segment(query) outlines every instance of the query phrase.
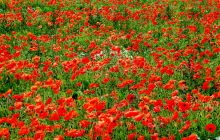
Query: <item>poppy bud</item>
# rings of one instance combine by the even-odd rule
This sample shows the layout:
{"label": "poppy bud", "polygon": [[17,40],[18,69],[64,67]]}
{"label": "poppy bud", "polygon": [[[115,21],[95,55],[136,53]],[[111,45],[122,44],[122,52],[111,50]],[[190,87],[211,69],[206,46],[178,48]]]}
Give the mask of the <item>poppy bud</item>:
{"label": "poppy bud", "polygon": [[78,94],[77,93],[73,93],[72,98],[75,100],[79,99],[78,98]]}

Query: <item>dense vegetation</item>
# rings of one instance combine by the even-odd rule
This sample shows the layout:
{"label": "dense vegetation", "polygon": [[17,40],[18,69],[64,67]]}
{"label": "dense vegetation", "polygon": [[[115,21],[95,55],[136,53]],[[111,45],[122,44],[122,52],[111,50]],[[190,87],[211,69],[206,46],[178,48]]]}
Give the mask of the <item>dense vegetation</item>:
{"label": "dense vegetation", "polygon": [[33,140],[52,139],[56,140],[71,139],[134,140],[150,139],[155,140],[180,140],[211,139],[219,137],[220,117],[220,99],[220,0],[214,0],[107,0],[0,0],[0,139],[25,140]]}

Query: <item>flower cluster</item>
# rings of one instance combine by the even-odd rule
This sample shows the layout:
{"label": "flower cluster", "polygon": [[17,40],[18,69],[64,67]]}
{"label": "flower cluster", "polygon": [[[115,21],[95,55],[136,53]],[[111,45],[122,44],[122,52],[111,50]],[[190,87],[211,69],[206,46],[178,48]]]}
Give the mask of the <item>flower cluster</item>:
{"label": "flower cluster", "polygon": [[16,0],[0,1],[0,139],[36,140],[51,139],[57,140],[72,139],[89,139],[94,140],[98,139],[109,140],[114,139],[143,140],[147,139],[158,140],[185,140],[210,139],[220,136],[219,130],[220,124],[219,120],[220,77],[220,0],[184,0],[180,1],[170,0],[147,1],[141,0],[115,0],[101,1],[83,0],[79,1],[67,0]]}

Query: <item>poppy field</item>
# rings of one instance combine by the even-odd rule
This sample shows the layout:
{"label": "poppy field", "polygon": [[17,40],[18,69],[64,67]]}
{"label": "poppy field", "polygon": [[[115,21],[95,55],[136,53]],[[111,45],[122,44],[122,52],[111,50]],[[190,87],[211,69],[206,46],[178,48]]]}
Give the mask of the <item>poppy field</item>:
{"label": "poppy field", "polygon": [[220,0],[214,0],[75,0],[0,0],[0,140],[66,140],[70,139],[83,140],[204,140],[218,139],[220,135],[220,41]]}

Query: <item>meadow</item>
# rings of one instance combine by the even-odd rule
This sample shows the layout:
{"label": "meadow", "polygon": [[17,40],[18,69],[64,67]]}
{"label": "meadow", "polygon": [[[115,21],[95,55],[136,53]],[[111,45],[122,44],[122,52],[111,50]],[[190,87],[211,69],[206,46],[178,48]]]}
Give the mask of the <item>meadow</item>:
{"label": "meadow", "polygon": [[0,0],[0,140],[66,140],[70,139],[83,140],[200,140],[214,139],[220,136],[220,28],[220,0],[214,0],[75,0]]}

